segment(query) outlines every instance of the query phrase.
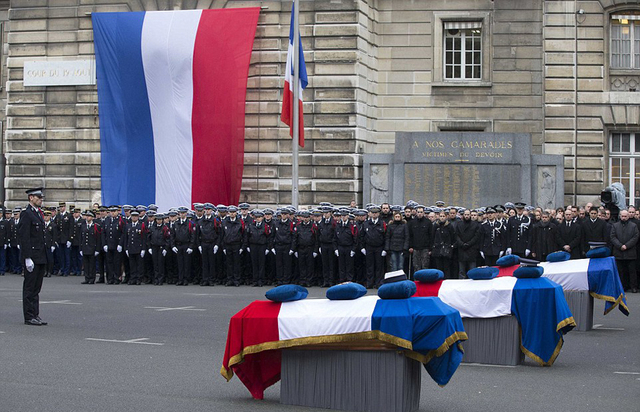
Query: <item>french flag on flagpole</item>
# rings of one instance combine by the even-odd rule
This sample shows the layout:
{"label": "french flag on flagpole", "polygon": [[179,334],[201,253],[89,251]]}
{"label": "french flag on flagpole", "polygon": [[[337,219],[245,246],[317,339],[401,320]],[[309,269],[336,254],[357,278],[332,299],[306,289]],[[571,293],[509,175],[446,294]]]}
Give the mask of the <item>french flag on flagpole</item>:
{"label": "french flag on flagpole", "polygon": [[[294,136],[293,129],[293,104],[294,53],[294,13],[295,1],[292,6],[290,29],[287,59],[286,67],[281,120],[290,127],[290,136]],[[302,45],[300,37],[298,32],[299,42],[299,94],[299,99],[298,103],[299,107],[299,145],[304,148],[304,128],[302,91],[308,86],[308,80]]]}
{"label": "french flag on flagpole", "polygon": [[244,146],[245,105],[248,70],[260,8],[236,8],[238,9],[92,13],[97,72],[101,146],[102,204],[156,204],[163,210],[199,202],[234,204],[239,200],[242,177]]}

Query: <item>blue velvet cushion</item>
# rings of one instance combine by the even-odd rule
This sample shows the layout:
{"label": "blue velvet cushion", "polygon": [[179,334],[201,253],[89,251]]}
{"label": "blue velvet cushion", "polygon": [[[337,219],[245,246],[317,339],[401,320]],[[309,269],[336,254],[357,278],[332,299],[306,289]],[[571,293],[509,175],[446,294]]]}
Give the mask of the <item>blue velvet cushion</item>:
{"label": "blue velvet cushion", "polygon": [[497,260],[496,265],[502,267],[506,267],[514,265],[519,264],[521,258],[517,255],[510,254],[512,255],[506,255],[502,257]]}
{"label": "blue velvet cushion", "polygon": [[559,252],[554,252],[547,255],[547,261],[550,262],[559,262],[569,260],[571,256],[568,252],[564,251],[557,251]]}
{"label": "blue velvet cushion", "polygon": [[604,247],[600,247],[592,249],[591,249],[586,253],[586,257],[589,258],[602,258],[606,257],[611,256],[611,251],[609,247],[603,246]]}
{"label": "blue velvet cushion", "polygon": [[350,282],[348,283],[340,284],[330,287],[326,292],[326,298],[332,300],[351,300],[359,298],[363,296],[367,293],[367,289],[363,286],[357,283]]}
{"label": "blue velvet cushion", "polygon": [[468,271],[467,274],[468,278],[476,280],[483,280],[492,279],[496,277],[499,273],[499,269],[495,267],[478,267]]}
{"label": "blue velvet cushion", "polygon": [[269,290],[265,294],[266,298],[272,301],[277,302],[284,302],[295,301],[303,299],[308,296],[308,290],[302,286],[290,284],[282,285]]}
{"label": "blue velvet cushion", "polygon": [[435,269],[422,269],[414,272],[414,279],[421,282],[428,283],[435,282],[444,279],[444,274],[441,270]]}
{"label": "blue velvet cushion", "polygon": [[417,289],[415,283],[409,280],[405,280],[381,285],[378,290],[378,296],[382,299],[404,299],[408,298],[412,296],[416,293]]}
{"label": "blue velvet cushion", "polygon": [[513,276],[517,278],[537,278],[541,277],[544,271],[544,268],[539,266],[522,266],[513,271]]}

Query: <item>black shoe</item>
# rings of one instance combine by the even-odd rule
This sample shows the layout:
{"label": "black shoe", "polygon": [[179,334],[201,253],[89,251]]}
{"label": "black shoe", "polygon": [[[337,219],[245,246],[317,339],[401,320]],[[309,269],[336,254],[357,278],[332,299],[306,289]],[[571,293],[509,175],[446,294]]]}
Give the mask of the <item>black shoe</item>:
{"label": "black shoe", "polygon": [[48,325],[48,322],[47,322],[43,320],[38,316],[37,318],[36,316],[36,320],[40,322],[41,324],[41,325],[45,326],[43,325]]}
{"label": "black shoe", "polygon": [[135,283],[136,285],[140,285],[143,283],[140,281],[136,281]]}
{"label": "black shoe", "polygon": [[86,280],[80,283],[83,284],[92,284],[94,283],[90,281],[86,281]]}
{"label": "black shoe", "polygon": [[25,325],[38,326],[43,326],[41,322],[34,318],[35,319],[25,320]]}
{"label": "black shoe", "polygon": [[104,284],[105,282],[104,278],[99,278],[97,282],[95,283],[100,284]]}
{"label": "black shoe", "polygon": [[636,288],[632,288],[631,291],[631,293],[638,293],[638,289]]}
{"label": "black shoe", "polygon": [[107,284],[112,285],[115,283],[113,280],[109,280],[107,283]]}

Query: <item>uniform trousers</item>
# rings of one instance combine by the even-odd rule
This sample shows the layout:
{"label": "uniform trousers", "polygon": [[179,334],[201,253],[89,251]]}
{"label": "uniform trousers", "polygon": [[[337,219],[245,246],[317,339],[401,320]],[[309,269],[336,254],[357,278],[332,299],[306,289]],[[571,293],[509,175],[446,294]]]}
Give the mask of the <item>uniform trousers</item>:
{"label": "uniform trousers", "polygon": [[96,256],[92,253],[82,255],[83,268],[84,270],[85,281],[90,282],[94,282],[96,275]]}
{"label": "uniform trousers", "polygon": [[365,266],[366,256],[358,249],[354,258],[354,271],[353,280],[361,284],[366,284],[366,264]]}
{"label": "uniform trousers", "polygon": [[22,296],[23,300],[23,313],[25,321],[27,321],[39,317],[39,294],[41,290],[44,275],[46,268],[46,264],[34,264],[34,268],[32,272],[25,270],[23,285],[23,292]]}
{"label": "uniform trousers", "polygon": [[7,252],[8,246],[5,250],[6,244],[5,247],[0,246],[0,275],[4,275],[7,269]]}
{"label": "uniform trousers", "polygon": [[104,281],[106,269],[106,252],[103,251],[105,250],[100,250],[99,254],[96,258],[96,272],[99,276],[100,280]]}
{"label": "uniform trousers", "polygon": [[47,264],[46,266],[45,275],[50,276],[54,273],[54,252],[51,251],[51,247],[49,245],[46,249],[47,259]]}
{"label": "uniform trousers", "polygon": [[82,263],[81,259],[79,246],[75,245],[71,245],[70,256],[70,273],[76,275],[80,275],[82,268]]}
{"label": "uniform trousers", "polygon": [[269,253],[265,258],[265,279],[268,284],[273,284],[275,281],[276,269],[276,261],[274,253]]}
{"label": "uniform trousers", "polygon": [[322,271],[323,283],[326,285],[332,285],[334,282],[334,253],[334,249],[332,244],[322,244],[320,247],[321,256],[322,264]]}
{"label": "uniform trousers", "polygon": [[70,248],[67,248],[65,244],[60,244],[56,249],[56,254],[58,257],[60,267],[59,269],[61,273],[60,274],[64,276],[68,275],[70,270]]}
{"label": "uniform trousers", "polygon": [[314,259],[313,255],[314,251],[314,248],[309,246],[298,246],[299,283],[310,286],[313,282],[314,270]]}
{"label": "uniform trousers", "polygon": [[352,246],[338,246],[338,280],[341,284],[343,282],[353,281],[354,263],[354,257],[351,257]]}
{"label": "uniform trousers", "polygon": [[161,246],[157,246],[151,245],[152,253],[151,257],[153,266],[153,280],[157,283],[161,284],[164,283],[165,277],[165,257],[162,253],[165,249]]}
{"label": "uniform trousers", "polygon": [[175,284],[177,277],[177,255],[172,251],[168,251],[166,256],[164,260],[165,268],[165,277],[168,284]]}
{"label": "uniform trousers", "polygon": [[191,277],[191,256],[187,253],[188,245],[181,245],[177,247],[178,251],[176,257],[177,261],[178,275],[178,283],[182,283],[189,282]]}
{"label": "uniform trousers", "polygon": [[130,271],[128,283],[133,284],[141,281],[141,278],[144,271],[144,264],[143,259],[140,255],[140,253],[134,254],[129,253],[129,267]]}
{"label": "uniform trousers", "polygon": [[[191,275],[190,279],[192,279],[194,283],[200,283],[201,280],[203,280],[203,259],[202,255],[196,247],[191,255],[192,263],[191,268]],[[204,250],[204,245],[203,248]]]}
{"label": "uniform trousers", "polygon": [[266,273],[265,268],[266,260],[265,251],[267,250],[267,246],[262,244],[250,244],[250,248],[251,250],[250,254],[251,258],[252,268],[253,283],[259,286],[263,286],[266,280],[265,277]]}
{"label": "uniform trousers", "polygon": [[[243,283],[248,284],[252,282],[253,276],[252,271],[253,273],[253,267],[251,257],[251,253],[245,249],[241,257],[242,275],[242,279]],[[254,248],[251,248],[252,253]]]}
{"label": "uniform trousers", "polygon": [[275,258],[276,268],[276,284],[278,285],[290,283],[292,276],[292,256],[288,253],[291,249],[289,244],[275,246],[276,254]]}
{"label": "uniform trousers", "polygon": [[121,265],[121,252],[118,252],[117,249],[109,249],[106,253],[107,282],[114,283],[120,277]]}
{"label": "uniform trousers", "polygon": [[366,284],[367,288],[378,286],[382,283],[382,279],[384,274],[385,264],[385,257],[382,256],[383,246],[379,246],[375,247],[371,246],[366,246],[366,254],[365,258],[366,262]]}
{"label": "uniform trousers", "polygon": [[201,275],[201,282],[207,282],[213,284],[214,280],[215,282],[216,272],[215,255],[213,250],[214,248],[214,244],[205,242],[201,244],[202,248],[201,258],[202,262]]}
{"label": "uniform trousers", "polygon": [[227,274],[227,285],[239,286],[241,279],[242,272],[241,263],[241,256],[239,252],[241,248],[240,243],[235,245],[227,245],[225,249],[226,251],[226,257],[225,255]]}
{"label": "uniform trousers", "polygon": [[9,266],[8,270],[9,270],[15,273],[22,273],[22,259],[20,258],[21,254],[19,249],[16,245],[9,248]]}

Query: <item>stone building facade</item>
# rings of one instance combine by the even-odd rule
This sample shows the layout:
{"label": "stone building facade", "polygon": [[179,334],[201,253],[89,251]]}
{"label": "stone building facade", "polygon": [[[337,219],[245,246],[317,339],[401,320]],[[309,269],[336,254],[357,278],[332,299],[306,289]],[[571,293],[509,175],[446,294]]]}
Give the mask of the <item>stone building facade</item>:
{"label": "stone building facade", "polygon": [[[640,3],[611,0],[571,1],[535,0],[322,0],[301,2],[301,34],[310,81],[304,93],[306,144],[300,151],[300,205],[315,204],[326,199],[339,204],[363,200],[363,154],[394,153],[396,132],[481,132],[530,134],[532,153],[564,155],[564,203],[595,201],[603,187],[620,179],[633,193],[632,202],[640,202],[640,161],[636,169],[636,152],[640,153],[640,37]],[[161,10],[262,6],[249,73],[246,109],[245,162],[241,200],[260,206],[291,203],[291,143],[287,127],[279,122],[291,1],[149,0],[15,0],[0,2],[0,21],[3,29],[1,111],[3,130],[5,205],[22,204],[25,188],[44,184],[48,201],[73,200],[82,207],[100,199],[100,146],[96,85],[35,87],[23,85],[25,61],[93,59],[91,12]]]}

